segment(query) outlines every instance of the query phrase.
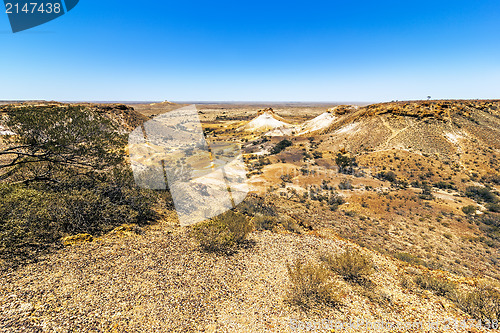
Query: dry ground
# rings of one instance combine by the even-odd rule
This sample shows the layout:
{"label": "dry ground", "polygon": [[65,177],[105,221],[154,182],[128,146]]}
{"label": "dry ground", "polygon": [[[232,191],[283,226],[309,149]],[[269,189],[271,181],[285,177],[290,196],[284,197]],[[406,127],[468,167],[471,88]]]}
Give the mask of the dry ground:
{"label": "dry ground", "polygon": [[0,277],[0,332],[290,332],[290,320],[312,321],[325,319],[347,321],[357,319],[395,321],[439,321],[449,318],[467,318],[445,299],[424,291],[403,289],[400,285],[400,277],[408,272],[412,273],[423,268],[413,268],[383,255],[371,252],[377,271],[371,279],[376,286],[369,289],[341,282],[340,287],[344,296],[344,304],[336,308],[320,306],[306,312],[286,302],[286,289],[288,282],[286,263],[298,258],[309,258],[315,261],[324,252],[336,253],[354,244],[340,238],[327,229],[312,234],[300,235],[268,232],[255,232],[250,235],[251,242],[232,256],[202,253],[184,230],[175,226],[175,217],[166,221],[148,228],[140,235],[132,233],[112,233],[93,242],[67,248],[45,258],[39,263],[29,265]]}

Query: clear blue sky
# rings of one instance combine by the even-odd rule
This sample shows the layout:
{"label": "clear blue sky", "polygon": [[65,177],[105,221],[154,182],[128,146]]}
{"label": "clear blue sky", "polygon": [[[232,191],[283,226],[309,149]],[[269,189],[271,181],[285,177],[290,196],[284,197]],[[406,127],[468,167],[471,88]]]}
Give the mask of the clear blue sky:
{"label": "clear blue sky", "polygon": [[500,1],[496,0],[345,1],[175,1],[81,0],[77,7],[58,19],[28,31],[12,34],[4,8],[0,4],[0,69],[0,99],[106,100],[273,101],[378,101],[433,98],[500,98]]}

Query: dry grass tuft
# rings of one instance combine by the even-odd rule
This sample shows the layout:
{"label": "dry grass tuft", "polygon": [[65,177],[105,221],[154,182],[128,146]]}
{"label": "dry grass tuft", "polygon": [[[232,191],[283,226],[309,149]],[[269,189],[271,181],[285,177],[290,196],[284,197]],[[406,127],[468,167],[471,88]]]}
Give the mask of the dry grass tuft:
{"label": "dry grass tuft", "polygon": [[363,254],[358,250],[352,249],[347,249],[346,251],[336,256],[328,255],[321,256],[322,261],[326,263],[327,267],[339,275],[344,279],[351,282],[361,283],[365,283],[370,275],[374,272],[374,268],[371,257]]}
{"label": "dry grass tuft", "polygon": [[341,297],[339,284],[333,281],[330,271],[321,264],[316,264],[310,261],[306,262],[303,260],[297,260],[292,264],[287,264],[287,268],[290,281],[288,293],[288,299],[291,303],[308,309],[314,303],[321,303],[333,306],[337,306],[341,304]]}

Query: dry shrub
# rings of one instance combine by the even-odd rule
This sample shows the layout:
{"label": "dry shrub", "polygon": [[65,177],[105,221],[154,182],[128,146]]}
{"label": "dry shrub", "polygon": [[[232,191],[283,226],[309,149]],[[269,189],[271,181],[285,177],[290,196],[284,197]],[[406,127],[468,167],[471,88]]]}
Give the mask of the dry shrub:
{"label": "dry shrub", "polygon": [[468,292],[458,292],[453,295],[452,300],[457,304],[460,309],[469,314],[475,319],[490,320],[500,320],[500,291],[490,285],[482,284],[472,291]]}
{"label": "dry shrub", "polygon": [[276,226],[278,222],[277,223],[277,219],[275,216],[265,215],[260,213],[256,213],[252,220],[252,221],[254,225],[257,230],[273,230]]}
{"label": "dry shrub", "polygon": [[252,231],[253,227],[252,223],[248,221],[244,215],[233,211],[229,211],[219,216],[194,226],[192,230],[192,234],[199,243],[202,249],[208,252],[234,252],[239,245],[244,242],[249,233]]}
{"label": "dry shrub", "polygon": [[363,254],[358,250],[354,249],[348,249],[344,252],[335,256],[329,255],[325,255],[321,258],[326,264],[328,268],[336,273],[346,280],[351,282],[362,283],[368,282],[368,277],[374,272],[374,268],[371,257]]}
{"label": "dry shrub", "polygon": [[433,277],[427,274],[423,275],[415,276],[414,282],[419,286],[424,289],[433,291],[437,296],[449,296],[454,292],[456,288],[456,284],[447,280],[440,278]]}
{"label": "dry shrub", "polygon": [[401,275],[399,279],[401,288],[408,290],[413,290],[414,286],[415,288],[415,284],[414,280],[406,275]]}
{"label": "dry shrub", "polygon": [[340,305],[342,297],[339,292],[341,289],[337,283],[333,281],[330,271],[322,265],[314,263],[310,261],[299,260],[295,260],[293,264],[287,264],[288,275],[290,280],[288,295],[288,300],[293,304],[303,307],[308,308],[314,303],[321,303],[333,306]]}

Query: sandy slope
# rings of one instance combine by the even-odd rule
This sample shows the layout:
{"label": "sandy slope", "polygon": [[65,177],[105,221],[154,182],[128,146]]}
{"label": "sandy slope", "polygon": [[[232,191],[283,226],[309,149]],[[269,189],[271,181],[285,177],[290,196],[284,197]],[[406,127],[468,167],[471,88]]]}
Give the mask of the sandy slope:
{"label": "sandy slope", "polygon": [[[175,227],[169,222],[150,227],[144,234],[112,234],[90,243],[68,248],[48,257],[42,262],[30,265],[0,277],[0,332],[290,332],[290,320],[315,321],[327,319],[343,321],[356,320],[416,321],[423,320],[439,321],[445,318],[464,318],[446,300],[427,293],[402,290],[397,277],[410,268],[377,253],[373,258],[378,271],[372,279],[376,285],[374,291],[390,301],[383,305],[363,296],[358,287],[341,282],[344,304],[336,309],[323,306],[305,312],[285,302],[287,282],[286,264],[296,258],[316,258],[326,250],[334,253],[353,245],[326,230],[307,235],[283,234],[268,232],[254,232],[251,236],[251,243],[232,256],[202,253],[187,235],[186,230]],[[350,332],[365,331],[358,329]]]}
{"label": "sandy slope", "polygon": [[311,120],[307,121],[303,124],[300,126],[300,130],[298,132],[299,135],[301,135],[322,130],[330,126],[337,118],[335,115],[329,112],[326,112]]}

